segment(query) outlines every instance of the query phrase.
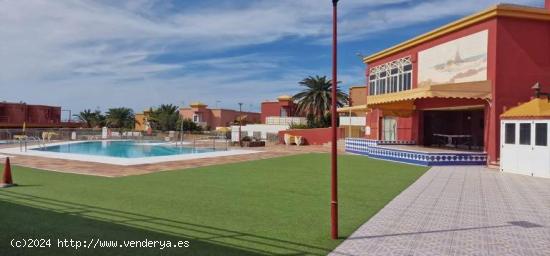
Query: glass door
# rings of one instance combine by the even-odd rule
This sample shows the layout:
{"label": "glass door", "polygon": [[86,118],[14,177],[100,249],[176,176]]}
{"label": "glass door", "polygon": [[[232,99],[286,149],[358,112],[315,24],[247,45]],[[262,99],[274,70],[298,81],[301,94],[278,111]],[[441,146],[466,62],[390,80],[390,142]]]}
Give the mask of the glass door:
{"label": "glass door", "polygon": [[383,117],[383,137],[382,139],[386,141],[395,141],[397,140],[396,136],[397,132],[397,119],[394,117]]}

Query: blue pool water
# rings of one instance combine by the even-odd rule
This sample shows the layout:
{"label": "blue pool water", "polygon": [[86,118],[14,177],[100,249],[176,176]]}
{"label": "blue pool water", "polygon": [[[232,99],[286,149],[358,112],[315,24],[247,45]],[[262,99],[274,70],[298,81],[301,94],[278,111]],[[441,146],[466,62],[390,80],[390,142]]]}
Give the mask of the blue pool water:
{"label": "blue pool water", "polygon": [[138,158],[145,157],[164,156],[212,152],[216,151],[214,149],[196,148],[176,146],[159,143],[151,143],[139,141],[92,141],[88,142],[84,142],[50,146],[43,148],[33,150],[42,151],[64,153],[68,153],[90,155],[105,156],[125,158]]}

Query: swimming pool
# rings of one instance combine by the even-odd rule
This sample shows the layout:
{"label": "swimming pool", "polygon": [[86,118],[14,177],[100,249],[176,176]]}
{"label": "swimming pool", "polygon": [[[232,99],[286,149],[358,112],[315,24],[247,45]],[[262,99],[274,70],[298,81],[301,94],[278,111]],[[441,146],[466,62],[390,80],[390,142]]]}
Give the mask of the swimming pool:
{"label": "swimming pool", "polygon": [[165,156],[182,155],[206,153],[211,152],[215,152],[216,150],[208,148],[196,148],[181,146],[176,146],[172,144],[155,142],[139,141],[89,141],[87,142],[83,142],[62,144],[33,149],[31,150],[44,152],[67,153],[85,155],[103,156],[123,158],[135,158],[152,157]]}
{"label": "swimming pool", "polygon": [[56,142],[49,144],[45,147],[38,145],[30,145],[27,150],[23,150],[18,146],[4,148],[0,148],[0,154],[5,153],[5,154],[57,159],[100,163],[105,164],[129,166],[135,165],[152,164],[174,161],[180,161],[207,158],[222,157],[263,152],[258,150],[253,150],[221,147],[215,150],[212,148],[197,148],[193,149],[189,144],[182,147],[180,145],[176,146],[174,144],[161,141],[121,140],[107,140],[103,141],[82,141]]}

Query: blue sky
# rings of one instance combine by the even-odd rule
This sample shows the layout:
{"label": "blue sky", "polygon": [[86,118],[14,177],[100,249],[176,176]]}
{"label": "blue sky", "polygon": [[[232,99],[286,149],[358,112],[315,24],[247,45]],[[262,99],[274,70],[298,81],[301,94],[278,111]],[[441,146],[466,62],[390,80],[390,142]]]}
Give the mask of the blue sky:
{"label": "blue sky", "polygon": [[[297,84],[301,79],[310,75],[330,75],[331,0],[235,0],[169,1],[147,0],[117,1],[71,1],[27,0],[23,1],[0,1],[0,100],[13,102],[24,101],[31,104],[45,104],[58,105],[75,112],[86,108],[106,110],[111,107],[128,106],[138,112],[148,107],[166,103],[181,105],[200,100],[212,106],[236,108],[238,102],[244,102],[247,109],[258,110],[261,102],[283,94],[293,94],[300,90]],[[499,2],[494,0],[341,0],[339,5],[340,17],[339,78],[345,87],[364,84],[364,65],[356,54],[368,55]],[[510,0],[506,2],[541,7],[545,0]]]}

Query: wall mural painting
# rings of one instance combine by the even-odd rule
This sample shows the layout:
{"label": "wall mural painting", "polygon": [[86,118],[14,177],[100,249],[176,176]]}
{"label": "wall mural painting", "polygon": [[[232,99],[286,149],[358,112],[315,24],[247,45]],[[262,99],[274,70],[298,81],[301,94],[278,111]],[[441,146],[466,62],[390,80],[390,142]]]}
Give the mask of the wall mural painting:
{"label": "wall mural painting", "polygon": [[488,31],[486,30],[480,32],[451,41],[420,52],[418,55],[418,87],[440,84],[470,82],[487,80],[487,60],[488,38]]}

